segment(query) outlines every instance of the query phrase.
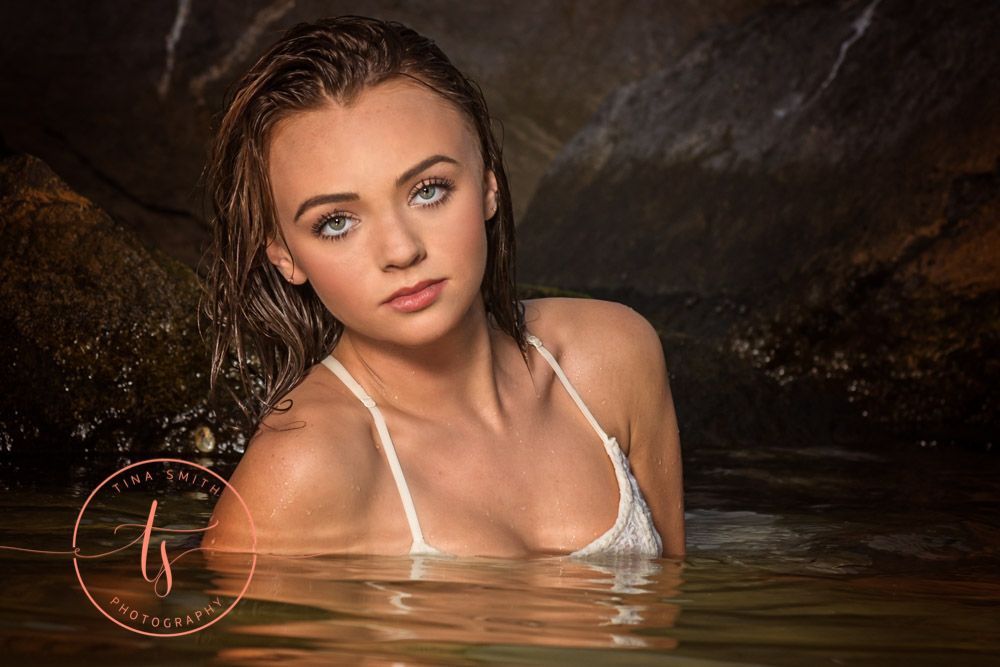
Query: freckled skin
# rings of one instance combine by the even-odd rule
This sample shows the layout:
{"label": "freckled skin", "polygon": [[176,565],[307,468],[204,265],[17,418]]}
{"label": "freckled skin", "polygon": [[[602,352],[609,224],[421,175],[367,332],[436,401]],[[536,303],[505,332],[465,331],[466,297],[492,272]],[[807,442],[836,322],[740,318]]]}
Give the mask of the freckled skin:
{"label": "freckled skin", "polygon": [[[486,263],[485,217],[491,214],[496,182],[484,170],[475,140],[461,116],[446,102],[412,84],[387,84],[350,107],[335,105],[296,116],[277,131],[270,154],[273,189],[285,244],[273,244],[269,251],[273,262],[289,270],[287,275],[296,285],[308,281],[329,309],[354,336],[410,346],[439,338],[449,321],[441,310],[454,319],[465,315],[478,294]],[[407,317],[378,305],[401,288],[437,278],[448,282],[433,310]],[[413,190],[429,179],[445,179],[455,184],[441,205],[426,207]],[[324,215],[339,214],[355,224],[338,240],[317,237],[314,228]],[[317,206],[306,211],[296,222],[292,222],[301,202],[320,194],[350,193],[359,195],[357,200]],[[400,186],[395,179],[402,171],[436,154],[457,162],[441,162]],[[427,148],[412,150],[415,143]]]}
{"label": "freckled skin", "polygon": [[[310,285],[345,328],[334,355],[375,400],[386,420],[427,542],[451,553],[516,557],[538,552],[569,553],[593,541],[615,522],[619,497],[613,469],[601,442],[544,360],[532,349],[525,360],[511,339],[491,326],[480,293],[487,253],[484,223],[494,213],[496,181],[484,168],[474,133],[456,109],[420,85],[394,81],[366,90],[349,107],[336,104],[290,117],[275,133],[270,154],[271,181],[282,236],[268,246],[268,257],[290,282]],[[412,541],[400,499],[368,410],[324,366],[316,366],[289,395],[291,410],[270,415],[251,443],[231,482],[246,500],[256,524],[260,553],[407,553]],[[677,428],[659,340],[646,320],[621,305],[589,300],[547,299],[526,302],[527,327],[555,356],[604,429],[617,438],[644,493],[668,555],[684,554],[681,476]],[[249,549],[249,536],[230,530],[238,505],[225,494],[214,513],[220,524],[205,543],[236,551]]]}

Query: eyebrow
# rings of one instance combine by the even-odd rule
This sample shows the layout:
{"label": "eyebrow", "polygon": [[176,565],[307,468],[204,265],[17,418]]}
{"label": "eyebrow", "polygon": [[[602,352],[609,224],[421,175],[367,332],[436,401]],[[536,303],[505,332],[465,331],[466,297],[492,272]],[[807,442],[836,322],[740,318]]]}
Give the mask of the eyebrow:
{"label": "eyebrow", "polygon": [[437,154],[427,158],[409,169],[399,176],[396,181],[396,188],[402,186],[405,182],[410,180],[418,174],[436,164],[443,162],[451,164],[458,165],[458,161],[443,155]]}
{"label": "eyebrow", "polygon": [[338,203],[358,200],[361,197],[356,193],[337,193],[331,194],[317,195],[309,198],[302,203],[294,216],[293,223],[297,223],[303,214],[309,209],[318,206],[334,203]]}
{"label": "eyebrow", "polygon": [[[299,207],[293,219],[293,223],[298,221],[307,210],[314,207],[334,203],[339,203],[359,200],[361,195],[352,192],[317,195],[306,199]],[[405,171],[397,178],[395,183],[397,188],[430,167],[440,163],[459,165],[459,161],[444,155],[436,154],[425,159]]]}

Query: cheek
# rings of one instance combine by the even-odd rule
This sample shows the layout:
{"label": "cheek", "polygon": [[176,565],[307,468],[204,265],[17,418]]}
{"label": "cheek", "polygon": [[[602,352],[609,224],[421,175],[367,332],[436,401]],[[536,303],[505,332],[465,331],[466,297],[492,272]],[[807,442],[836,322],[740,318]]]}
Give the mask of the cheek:
{"label": "cheek", "polygon": [[474,223],[465,227],[460,239],[456,239],[459,247],[454,248],[460,257],[466,258],[469,265],[469,270],[473,277],[478,276],[481,281],[485,273],[488,255],[488,246],[485,225],[483,221],[473,218]]}
{"label": "cheek", "polygon": [[339,320],[348,315],[362,291],[360,282],[365,276],[355,264],[351,255],[333,260],[321,253],[302,252],[299,257],[300,266],[314,291],[329,311]]}

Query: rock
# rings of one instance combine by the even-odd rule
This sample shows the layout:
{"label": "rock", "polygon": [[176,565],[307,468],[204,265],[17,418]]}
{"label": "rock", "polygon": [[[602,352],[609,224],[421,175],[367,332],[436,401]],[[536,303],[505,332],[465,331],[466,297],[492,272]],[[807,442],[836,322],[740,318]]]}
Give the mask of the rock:
{"label": "rock", "polygon": [[694,336],[731,357],[762,370],[793,394],[807,384],[884,432],[916,439],[992,442],[1000,420],[1000,240],[1000,53],[991,46],[1000,26],[1000,5],[984,0],[955,4],[871,0],[837,4],[813,2],[767,7],[741,23],[712,30],[679,61],[615,92],[562,152],[543,179],[519,230],[520,279],[625,300],[667,329]]}
{"label": "rock", "polygon": [[74,188],[119,219],[130,221],[145,244],[164,250],[194,268],[199,265],[209,234],[210,205],[202,201],[198,184],[225,89],[286,28],[298,22],[357,11],[403,22],[434,38],[460,67],[483,85],[494,115],[502,121],[516,209],[523,211],[545,167],[611,91],[672,61],[704,27],[731,20],[773,0],[727,0],[640,2],[633,0],[478,3],[465,0],[373,0],[364,4],[322,0],[277,0],[147,3],[141,12],[124,12],[117,0],[90,0],[67,11],[64,3],[41,0],[31,3],[2,3],[0,12],[0,134],[11,149],[40,156]]}
{"label": "rock", "polygon": [[208,353],[198,329],[199,280],[191,270],[159,252],[150,252],[139,244],[134,234],[71,189],[37,158],[21,154],[0,160],[0,245],[4,250],[0,271],[0,330],[4,331],[0,362],[7,371],[0,390],[0,442],[7,453],[30,454],[76,451],[184,452],[188,448],[188,432],[212,417],[208,408]]}

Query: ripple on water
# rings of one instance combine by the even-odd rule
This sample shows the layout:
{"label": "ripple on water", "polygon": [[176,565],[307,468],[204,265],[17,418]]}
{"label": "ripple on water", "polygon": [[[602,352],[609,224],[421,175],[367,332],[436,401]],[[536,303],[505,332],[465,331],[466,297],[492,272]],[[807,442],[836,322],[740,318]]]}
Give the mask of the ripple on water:
{"label": "ripple on water", "polygon": [[[992,664],[1000,653],[1000,541],[996,465],[993,457],[941,457],[941,449],[875,453],[831,448],[802,452],[763,448],[738,451],[701,449],[686,468],[689,556],[685,561],[626,559],[584,563],[563,558],[511,561],[480,559],[334,557],[298,560],[262,558],[246,597],[219,623],[189,637],[154,642],[111,625],[82,595],[69,557],[0,552],[0,651],[14,663],[38,663],[38,656],[58,653],[61,664],[91,664],[95,659],[155,665],[187,662],[342,664],[663,664],[778,664]],[[67,549],[82,496],[65,489],[93,487],[103,476],[46,482],[23,471],[5,477],[0,503],[0,543],[43,549]],[[214,594],[234,586],[240,572],[219,562],[195,584]]]}

